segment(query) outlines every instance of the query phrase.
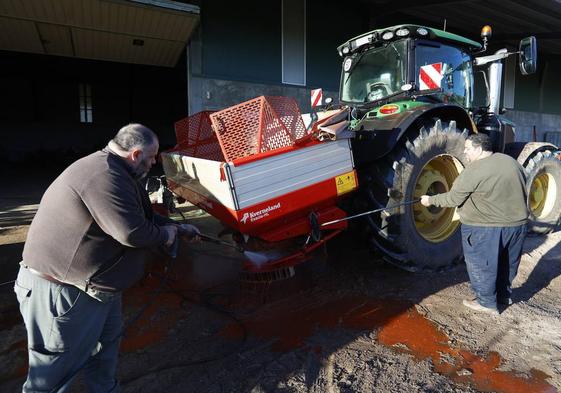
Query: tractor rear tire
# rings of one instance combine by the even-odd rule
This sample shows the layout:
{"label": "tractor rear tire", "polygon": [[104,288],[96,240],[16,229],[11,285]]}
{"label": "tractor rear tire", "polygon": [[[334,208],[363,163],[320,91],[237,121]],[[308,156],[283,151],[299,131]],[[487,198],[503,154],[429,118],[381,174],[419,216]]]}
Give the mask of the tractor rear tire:
{"label": "tractor rear tire", "polygon": [[538,234],[546,234],[554,230],[559,225],[561,216],[561,161],[549,150],[538,153],[529,160],[525,168],[526,174],[526,187],[528,195],[528,209],[530,212],[530,218],[528,226],[529,231]]}
{"label": "tractor rear tire", "polygon": [[[455,120],[447,124],[438,119],[433,119],[433,124],[429,131],[422,127],[409,134],[412,140],[398,145],[390,154],[374,163],[364,175],[370,186],[366,188],[370,205],[375,208],[392,206],[419,198],[422,194],[432,194],[446,192],[451,188],[453,182],[465,166],[464,146],[468,131],[457,131]],[[383,258],[409,271],[442,270],[462,260],[462,250],[459,218],[454,209],[432,207],[427,208],[418,203],[383,212],[380,216],[370,215],[366,219],[371,229],[371,242],[377,250],[382,251]]]}

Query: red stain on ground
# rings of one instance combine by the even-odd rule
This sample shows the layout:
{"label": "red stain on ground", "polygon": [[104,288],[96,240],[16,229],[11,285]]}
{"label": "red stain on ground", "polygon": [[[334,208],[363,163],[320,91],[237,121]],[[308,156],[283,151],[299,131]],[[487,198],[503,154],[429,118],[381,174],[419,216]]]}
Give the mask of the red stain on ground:
{"label": "red stain on ground", "polygon": [[[168,274],[164,269],[163,264],[159,263],[150,268],[148,276],[137,285],[125,292],[123,298],[124,307],[127,311],[129,320],[137,317],[142,308],[150,304],[126,331],[121,344],[121,350],[125,352],[131,352],[160,342],[167,336],[170,329],[174,327],[181,316],[185,314],[182,303],[182,298],[179,293],[189,289],[188,283],[178,278],[187,276],[185,265],[177,266]],[[126,317],[124,323],[128,324]],[[163,281],[167,282],[164,286]]]}
{"label": "red stain on ground", "polygon": [[[501,359],[497,353],[490,352],[486,359],[459,348],[451,347],[447,336],[430,321],[418,313],[411,303],[388,300],[379,300],[357,297],[304,296],[292,304],[284,303],[261,311],[260,317],[244,321],[248,334],[265,339],[275,339],[271,349],[278,351],[289,351],[299,347],[325,357],[324,349],[318,346],[308,347],[306,341],[319,329],[330,329],[343,328],[361,330],[378,330],[378,339],[380,343],[410,354],[419,360],[431,359],[435,371],[459,383],[468,384],[481,391],[512,392],[556,392],[555,388],[546,382],[547,374],[533,369],[528,379],[514,372],[500,371]],[[150,269],[152,275],[124,294],[124,307],[128,318],[135,317],[139,310],[151,301],[153,302],[132,325],[122,341],[121,348],[124,352],[132,351],[158,343],[166,337],[169,331],[186,312],[183,308],[182,297],[177,293],[191,290],[193,283],[186,282],[185,277],[189,277],[189,266],[183,264],[175,266],[171,274],[165,274],[161,263]],[[5,351],[16,359],[11,370],[5,370],[4,376],[10,378],[24,376],[27,371],[26,344],[25,340],[14,343]],[[221,336],[238,338],[241,334],[238,325],[231,324],[221,332]],[[3,321],[7,328],[13,325],[12,318],[7,318]],[[162,277],[166,278],[167,286],[161,287]],[[161,292],[154,298],[157,291]]]}
{"label": "red stain on ground", "polygon": [[[167,336],[169,331],[185,313],[182,297],[178,293],[189,289],[191,284],[182,279],[188,274],[188,266],[184,264],[177,264],[169,275],[164,270],[164,263],[158,263],[148,269],[149,275],[138,284],[125,292],[123,297],[124,323],[127,324],[129,318],[135,318],[143,307],[150,302],[152,303],[130,327],[126,332],[121,343],[121,351],[130,352],[161,342]],[[27,345],[26,339],[12,343],[5,351],[0,352],[0,357],[9,356],[11,360],[9,369],[4,369],[0,378],[0,382],[11,379],[26,376],[28,368]],[[18,309],[16,305],[4,311],[0,319],[0,331],[9,330],[19,323],[23,323]],[[168,284],[164,286],[161,285],[163,276]],[[156,291],[160,291],[159,295],[155,295]]]}
{"label": "red stain on ground", "polygon": [[452,347],[448,343],[448,338],[443,332],[439,331],[433,323],[418,313],[413,307],[398,315],[382,327],[378,334],[378,340],[385,345],[392,346],[400,344],[405,345],[406,351],[419,360],[431,358],[435,371],[448,377],[457,382],[471,385],[481,391],[490,392],[518,392],[522,393],[535,392],[557,392],[554,387],[545,382],[546,374],[534,369],[530,378],[524,378],[511,371],[501,371],[496,369],[501,365],[501,359],[498,353],[490,352],[486,358],[475,355],[467,351]]}
{"label": "red stain on ground", "polygon": [[[486,359],[461,349],[451,347],[447,336],[430,321],[418,313],[412,304],[403,302],[388,300],[378,300],[353,297],[322,299],[308,297],[295,304],[284,304],[265,312],[259,318],[243,321],[249,334],[265,339],[275,339],[271,350],[286,352],[300,347],[318,353],[318,347],[307,347],[306,340],[319,329],[346,328],[364,330],[378,330],[378,339],[380,343],[410,354],[420,361],[430,357],[435,371],[446,376],[459,383],[468,384],[481,391],[512,392],[539,392],[543,393],[556,392],[556,389],[544,380],[549,376],[534,369],[529,379],[521,376],[514,371],[509,372],[497,370],[501,363],[501,358],[497,353],[491,352]],[[236,325],[229,325],[220,334],[226,337],[239,337],[241,333]]]}

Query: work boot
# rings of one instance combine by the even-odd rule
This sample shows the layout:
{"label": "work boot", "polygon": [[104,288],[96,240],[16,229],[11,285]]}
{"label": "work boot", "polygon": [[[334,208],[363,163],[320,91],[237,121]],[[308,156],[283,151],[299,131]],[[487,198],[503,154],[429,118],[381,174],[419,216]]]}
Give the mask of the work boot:
{"label": "work boot", "polygon": [[494,315],[499,315],[497,308],[493,308],[482,306],[476,299],[472,300],[463,299],[463,305],[473,310],[488,313]]}

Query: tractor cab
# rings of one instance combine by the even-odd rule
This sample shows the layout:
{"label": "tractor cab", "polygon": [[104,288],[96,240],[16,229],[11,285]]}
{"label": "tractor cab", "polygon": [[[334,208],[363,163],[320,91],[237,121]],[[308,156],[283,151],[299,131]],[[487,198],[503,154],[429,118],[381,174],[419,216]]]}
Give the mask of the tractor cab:
{"label": "tractor cab", "polygon": [[367,111],[384,103],[399,100],[412,95],[427,96],[427,101],[432,102],[452,103],[467,108],[471,107],[473,99],[473,84],[472,53],[482,48],[481,44],[451,33],[414,25],[400,25],[385,29],[372,31],[352,39],[338,48],[340,55],[344,58],[340,89],[340,101],[350,106]]}

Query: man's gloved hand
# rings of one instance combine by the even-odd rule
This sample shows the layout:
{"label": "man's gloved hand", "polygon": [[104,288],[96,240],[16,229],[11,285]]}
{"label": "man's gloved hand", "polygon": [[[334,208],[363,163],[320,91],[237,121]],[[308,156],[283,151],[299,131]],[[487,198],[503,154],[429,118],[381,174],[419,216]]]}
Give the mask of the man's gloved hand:
{"label": "man's gloved hand", "polygon": [[427,207],[431,206],[431,204],[429,200],[429,196],[427,195],[422,195],[420,201],[420,202],[423,206]]}
{"label": "man's gloved hand", "polygon": [[176,225],[165,225],[160,228],[167,233],[168,239],[160,248],[164,253],[168,255],[172,258],[176,258],[177,256],[179,246],[178,229]]}
{"label": "man's gloved hand", "polygon": [[196,241],[200,240],[200,236],[199,238],[200,233],[199,229],[195,226],[190,224],[182,224],[178,225],[178,233],[183,236],[187,237],[188,239]]}

